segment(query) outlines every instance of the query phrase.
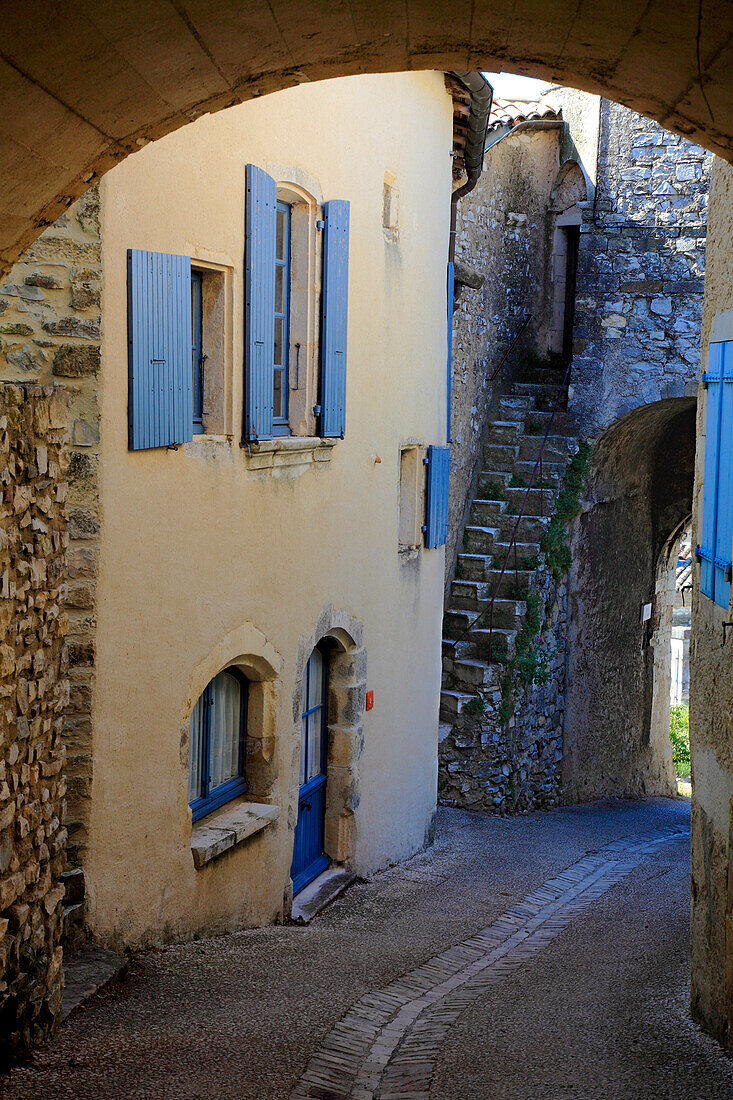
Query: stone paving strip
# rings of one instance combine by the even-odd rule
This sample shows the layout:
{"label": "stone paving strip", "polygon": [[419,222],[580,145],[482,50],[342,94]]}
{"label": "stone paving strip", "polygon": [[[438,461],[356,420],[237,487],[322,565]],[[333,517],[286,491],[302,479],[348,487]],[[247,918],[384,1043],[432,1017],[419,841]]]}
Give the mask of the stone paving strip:
{"label": "stone paving strip", "polygon": [[515,904],[493,924],[433,958],[381,990],[363,996],[330,1032],[291,1094],[291,1100],[428,1100],[435,1059],[449,1029],[471,1003],[543,949],[575,918],[636,867],[658,844],[688,835],[689,829],[669,827],[625,838],[584,857]]}

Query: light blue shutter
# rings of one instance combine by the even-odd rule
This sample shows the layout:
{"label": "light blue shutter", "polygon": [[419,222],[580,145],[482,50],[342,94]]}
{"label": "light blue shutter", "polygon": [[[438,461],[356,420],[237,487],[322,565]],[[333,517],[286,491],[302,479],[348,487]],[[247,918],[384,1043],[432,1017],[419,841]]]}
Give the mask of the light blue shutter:
{"label": "light blue shutter", "polygon": [[427,488],[425,538],[426,548],[436,548],[447,543],[448,522],[449,472],[450,448],[430,445],[428,449],[427,460]]}
{"label": "light blue shutter", "polygon": [[731,560],[733,544],[733,343],[727,342],[723,344],[713,344],[711,348],[721,348],[722,354],[720,396],[720,429],[718,462],[717,513],[715,544],[715,602],[727,610],[730,599]]}
{"label": "light blue shutter", "polygon": [[[712,342],[709,347],[709,365],[705,378],[707,395],[706,402],[706,427],[703,501],[702,543],[698,550],[701,566],[701,593],[718,602],[717,596],[723,592],[717,576],[719,569],[716,565],[718,540],[719,484],[721,449],[721,433],[723,402],[724,344]],[[722,585],[726,583],[723,576]]]}
{"label": "light blue shutter", "polygon": [[453,314],[455,271],[453,262],[449,262],[447,268],[447,430],[446,439],[449,444],[452,440],[451,433],[452,374],[452,346],[453,324]]}
{"label": "light blue shutter", "polygon": [[145,449],[178,444],[192,440],[192,391],[191,265],[189,257],[128,249],[128,444],[130,449]]}
{"label": "light blue shutter", "polygon": [[349,237],[349,201],[333,200],[324,204],[324,222],[321,351],[321,407],[320,434],[324,437],[344,437],[345,427],[347,336]]}
{"label": "light blue shutter", "polygon": [[253,442],[272,438],[274,369],[276,217],[277,191],[274,179],[255,165],[249,163],[246,168],[245,241],[245,390],[244,441]]}

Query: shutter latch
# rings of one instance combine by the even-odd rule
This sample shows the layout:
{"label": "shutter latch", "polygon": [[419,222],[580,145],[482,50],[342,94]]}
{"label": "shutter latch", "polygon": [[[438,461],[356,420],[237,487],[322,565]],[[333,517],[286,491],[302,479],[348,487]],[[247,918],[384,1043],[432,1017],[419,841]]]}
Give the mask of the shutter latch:
{"label": "shutter latch", "polygon": [[318,417],[322,415],[321,414],[322,410],[321,405],[318,404],[313,406],[313,412],[314,416]]}
{"label": "shutter latch", "polygon": [[322,231],[325,227],[325,221],[321,219],[318,219],[315,224],[316,226],[316,230],[318,231]]}

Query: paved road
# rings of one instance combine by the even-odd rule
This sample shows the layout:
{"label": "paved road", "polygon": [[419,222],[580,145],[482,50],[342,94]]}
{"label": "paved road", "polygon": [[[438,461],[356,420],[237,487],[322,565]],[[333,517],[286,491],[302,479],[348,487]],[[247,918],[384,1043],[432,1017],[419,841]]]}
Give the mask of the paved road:
{"label": "paved road", "polygon": [[74,1098],[129,1100],[295,1100],[306,1095],[324,1100],[420,1100],[622,1100],[720,1100],[733,1096],[733,1063],[687,1020],[689,806],[683,800],[657,800],[641,803],[613,802],[506,819],[441,810],[437,841],[431,851],[354,888],[307,928],[267,928],[170,948],[135,959],[130,980],[103,993],[69,1019],[55,1039],[0,1087],[7,1100]]}

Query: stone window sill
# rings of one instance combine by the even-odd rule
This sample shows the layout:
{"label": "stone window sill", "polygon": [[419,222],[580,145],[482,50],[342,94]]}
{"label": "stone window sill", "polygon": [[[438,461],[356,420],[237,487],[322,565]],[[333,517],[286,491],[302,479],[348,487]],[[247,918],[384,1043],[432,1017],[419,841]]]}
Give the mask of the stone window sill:
{"label": "stone window sill", "polygon": [[339,440],[330,438],[326,439],[319,437],[294,437],[282,436],[254,444],[242,444],[242,450],[248,470],[266,470],[282,468],[293,468],[330,463],[332,450]]}
{"label": "stone window sill", "polygon": [[203,818],[192,827],[191,848],[194,865],[198,870],[228,851],[264,830],[269,825],[278,822],[280,815],[280,806],[255,803],[240,799]]}

